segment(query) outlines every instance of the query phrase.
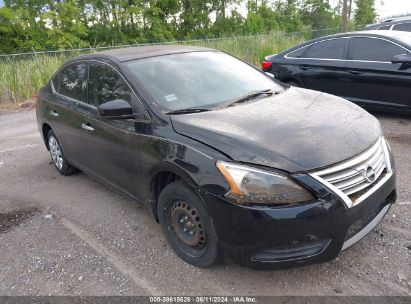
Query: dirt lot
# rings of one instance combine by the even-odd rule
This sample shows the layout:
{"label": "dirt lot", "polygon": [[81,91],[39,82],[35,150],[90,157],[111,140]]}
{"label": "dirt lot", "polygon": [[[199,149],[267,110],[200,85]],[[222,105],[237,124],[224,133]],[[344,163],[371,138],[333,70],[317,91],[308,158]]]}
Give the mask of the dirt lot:
{"label": "dirt lot", "polygon": [[279,271],[258,271],[227,263],[211,269],[197,269],[185,263],[176,256],[167,245],[159,226],[140,205],[119,195],[82,173],[67,177],[60,176],[53,166],[37,130],[34,110],[0,115],[0,295],[240,295],[411,295],[411,118],[396,116],[378,115],[395,155],[398,172],[398,201],[380,225],[357,245],[344,252],[335,260],[329,263]]}

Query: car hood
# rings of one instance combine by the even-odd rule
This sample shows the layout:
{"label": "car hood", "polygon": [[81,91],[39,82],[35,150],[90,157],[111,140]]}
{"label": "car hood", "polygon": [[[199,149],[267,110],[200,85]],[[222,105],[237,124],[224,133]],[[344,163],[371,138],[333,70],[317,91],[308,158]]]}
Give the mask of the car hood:
{"label": "car hood", "polygon": [[350,158],[360,153],[376,142],[382,132],[378,120],[359,107],[344,99],[320,92],[297,88],[290,88],[281,94],[230,107],[207,112],[179,115],[171,115],[171,121],[176,132],[208,145],[224,153],[235,161],[244,162],[271,167],[291,172],[305,171],[325,167]]}

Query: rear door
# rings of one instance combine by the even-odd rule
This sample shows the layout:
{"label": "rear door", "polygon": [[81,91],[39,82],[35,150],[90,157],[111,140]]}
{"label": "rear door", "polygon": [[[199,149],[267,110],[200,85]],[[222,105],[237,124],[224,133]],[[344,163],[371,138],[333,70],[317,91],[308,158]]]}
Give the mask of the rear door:
{"label": "rear door", "polygon": [[340,96],[344,96],[344,79],[346,76],[346,58],[347,38],[334,38],[315,43],[308,47],[301,56],[300,58],[292,60],[298,64],[299,76],[305,88],[316,90]]}
{"label": "rear door", "polygon": [[411,107],[410,89],[411,87],[411,68],[400,64],[394,64],[390,62],[394,56],[402,54],[407,54],[408,50],[398,44],[385,39],[374,37],[354,37],[350,39],[349,48],[349,60],[347,64],[348,73],[347,94],[347,98],[363,106],[375,108],[390,108],[396,110],[406,109]]}
{"label": "rear door", "polygon": [[73,63],[65,67],[53,78],[52,82],[54,98],[55,102],[46,104],[46,115],[49,122],[59,141],[63,151],[68,160],[75,164],[81,164],[83,158],[81,154],[82,152],[80,136],[80,126],[81,116],[77,110],[77,103],[86,101],[86,81],[87,71],[86,64],[82,63]]}

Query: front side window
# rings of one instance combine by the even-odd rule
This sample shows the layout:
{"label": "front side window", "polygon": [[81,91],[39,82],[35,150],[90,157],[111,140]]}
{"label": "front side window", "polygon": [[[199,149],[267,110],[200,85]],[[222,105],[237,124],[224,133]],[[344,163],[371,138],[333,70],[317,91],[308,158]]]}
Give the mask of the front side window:
{"label": "front side window", "polygon": [[305,52],[303,56],[304,58],[327,59],[345,59],[344,56],[346,47],[347,39],[332,39],[312,44],[309,49]]}
{"label": "front side window", "polygon": [[91,64],[89,72],[88,89],[88,96],[89,104],[96,106],[100,105],[105,102],[117,100],[124,100],[131,103],[131,90],[121,76],[114,70],[108,66],[100,64]]}
{"label": "front side window", "polygon": [[394,56],[404,54],[408,52],[403,48],[388,41],[380,39],[372,38],[361,37],[358,37],[350,39],[350,59],[354,60],[371,61],[390,62]]}
{"label": "front side window", "polygon": [[203,51],[159,56],[135,60],[126,63],[127,66],[163,110],[178,110],[195,107],[211,109],[217,107],[222,106],[231,101],[262,90],[270,90],[276,93],[283,91],[283,87],[275,82],[263,73],[243,62],[225,53],[214,51]]}
{"label": "front side window", "polygon": [[81,101],[85,102],[86,98],[85,97],[85,88],[84,83],[86,79],[86,64],[71,64],[63,69],[60,74],[60,80],[58,88],[56,88],[59,93],[65,96]]}
{"label": "front side window", "polygon": [[411,32],[411,21],[410,23],[406,23],[398,24],[394,25],[393,30],[402,31],[404,31]]}

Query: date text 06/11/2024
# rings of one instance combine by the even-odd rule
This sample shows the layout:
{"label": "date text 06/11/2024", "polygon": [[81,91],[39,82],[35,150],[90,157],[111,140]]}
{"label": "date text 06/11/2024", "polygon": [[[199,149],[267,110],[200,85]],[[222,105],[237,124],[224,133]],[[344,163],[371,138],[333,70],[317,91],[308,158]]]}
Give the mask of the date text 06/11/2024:
{"label": "date text 06/11/2024", "polygon": [[233,296],[229,297],[225,296],[194,296],[196,297],[190,296],[158,296],[156,297],[149,297],[150,303],[257,303],[257,299],[255,297],[243,296]]}

